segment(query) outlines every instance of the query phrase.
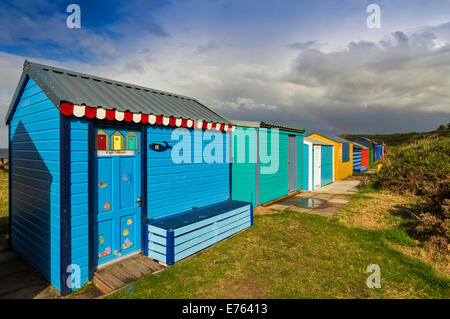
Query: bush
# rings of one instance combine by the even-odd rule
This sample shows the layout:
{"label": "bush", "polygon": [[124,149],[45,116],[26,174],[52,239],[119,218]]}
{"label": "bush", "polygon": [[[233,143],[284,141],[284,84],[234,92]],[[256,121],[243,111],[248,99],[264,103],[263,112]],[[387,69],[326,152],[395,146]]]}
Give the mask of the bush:
{"label": "bush", "polygon": [[413,230],[417,238],[441,250],[449,251],[450,235],[449,207],[450,193],[450,137],[438,137],[419,141],[407,146],[392,149],[384,160],[384,164],[378,175],[374,176],[372,183],[377,189],[385,189],[404,194],[412,194],[418,197],[417,203],[412,210],[413,224]]}

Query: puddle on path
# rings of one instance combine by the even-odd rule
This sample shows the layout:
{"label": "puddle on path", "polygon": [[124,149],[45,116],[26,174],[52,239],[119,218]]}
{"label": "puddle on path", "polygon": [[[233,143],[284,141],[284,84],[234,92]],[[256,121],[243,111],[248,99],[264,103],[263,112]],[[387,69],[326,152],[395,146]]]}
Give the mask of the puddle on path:
{"label": "puddle on path", "polygon": [[326,205],[327,201],[320,199],[308,198],[304,198],[292,197],[276,203],[276,204],[287,205],[291,205],[304,208],[308,208],[313,209],[323,207]]}

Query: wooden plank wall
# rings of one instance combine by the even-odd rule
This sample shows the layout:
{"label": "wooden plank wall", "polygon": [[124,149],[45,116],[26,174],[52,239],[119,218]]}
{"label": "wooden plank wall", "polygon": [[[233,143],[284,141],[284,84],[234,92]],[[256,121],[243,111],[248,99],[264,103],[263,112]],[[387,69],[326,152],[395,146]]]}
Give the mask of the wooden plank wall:
{"label": "wooden plank wall", "polygon": [[191,224],[173,230],[173,245],[169,243],[170,239],[169,235],[172,230],[167,230],[150,225],[147,225],[149,246],[148,257],[165,263],[169,265],[191,255],[216,243],[252,225],[252,213],[251,204],[231,211]]}

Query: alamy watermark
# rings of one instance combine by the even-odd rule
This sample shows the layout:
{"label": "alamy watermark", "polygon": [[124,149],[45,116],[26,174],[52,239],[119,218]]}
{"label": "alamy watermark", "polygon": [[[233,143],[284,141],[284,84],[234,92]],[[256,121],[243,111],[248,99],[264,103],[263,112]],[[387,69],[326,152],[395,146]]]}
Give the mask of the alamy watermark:
{"label": "alamy watermark", "polygon": [[179,164],[204,163],[210,164],[215,163],[236,163],[259,164],[261,170],[261,174],[275,174],[279,171],[280,153],[280,134],[278,129],[272,129],[260,128],[258,131],[253,128],[236,128],[234,132],[230,134],[215,130],[204,130],[198,129],[190,130],[186,128],[177,128],[172,131],[171,137],[171,141],[160,141],[163,143],[152,143],[154,151],[161,152],[170,150],[172,163]]}
{"label": "alamy watermark", "polygon": [[381,270],[379,265],[375,264],[371,264],[367,266],[366,271],[367,273],[371,273],[368,277],[366,281],[366,284],[368,288],[381,288]]}
{"label": "alamy watermark", "polygon": [[377,4],[371,4],[367,6],[366,11],[366,12],[371,14],[366,18],[366,24],[369,29],[373,29],[375,28],[380,29],[381,27],[381,9],[379,5]]}
{"label": "alamy watermark", "polygon": [[69,4],[66,9],[66,12],[71,14],[66,18],[66,26],[71,29],[77,28],[81,28],[81,9],[79,5],[77,4]]}
{"label": "alamy watermark", "polygon": [[69,266],[68,264],[66,271],[69,275],[68,275],[66,280],[66,284],[69,289],[77,289],[81,288],[81,269],[79,265],[77,264],[70,264]]}

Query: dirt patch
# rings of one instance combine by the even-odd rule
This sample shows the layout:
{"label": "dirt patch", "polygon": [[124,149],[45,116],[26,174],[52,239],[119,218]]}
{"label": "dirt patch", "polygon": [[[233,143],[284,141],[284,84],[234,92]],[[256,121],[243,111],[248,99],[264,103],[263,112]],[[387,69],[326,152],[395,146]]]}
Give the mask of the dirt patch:
{"label": "dirt patch", "polygon": [[403,205],[407,205],[411,202],[411,198],[404,196],[394,194],[387,192],[381,193],[371,193],[351,201],[335,216],[342,222],[353,227],[360,227],[370,229],[380,229],[384,227],[391,227],[399,225],[401,223],[400,208]]}
{"label": "dirt patch", "polygon": [[[234,298],[245,299],[264,298],[267,296],[267,292],[265,288],[257,283],[251,280],[245,279],[235,279],[233,280],[220,280],[217,285],[218,293],[224,294],[223,298]],[[210,292],[205,298],[212,298],[215,294]]]}
{"label": "dirt patch", "polygon": [[273,209],[269,208],[271,207],[256,206],[258,207],[254,208],[253,213],[255,215],[264,215],[275,214],[280,213],[280,211]]}

